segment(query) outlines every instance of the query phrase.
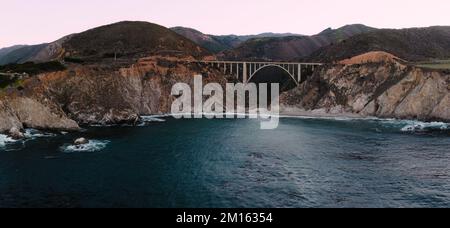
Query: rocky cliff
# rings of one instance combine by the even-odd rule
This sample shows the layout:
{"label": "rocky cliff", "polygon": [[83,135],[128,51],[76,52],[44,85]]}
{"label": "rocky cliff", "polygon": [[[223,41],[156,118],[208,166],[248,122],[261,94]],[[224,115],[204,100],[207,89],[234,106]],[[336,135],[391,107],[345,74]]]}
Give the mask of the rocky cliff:
{"label": "rocky cliff", "polygon": [[[79,125],[100,124],[132,124],[137,122],[141,115],[160,114],[170,113],[172,101],[176,98],[170,95],[172,87],[175,83],[182,82],[193,85],[193,76],[200,74],[204,76],[204,83],[217,82],[223,85],[229,80],[215,68],[191,62],[192,57],[170,57],[154,56],[141,59],[136,63],[126,67],[107,64],[97,64],[91,65],[69,64],[66,70],[41,74],[24,80],[19,87],[3,90],[0,99],[0,133],[15,127],[21,129],[28,127],[40,129],[71,130],[79,130]],[[324,66],[298,87],[281,95],[282,113],[287,114],[340,115],[373,116],[391,118],[450,121],[450,75],[444,72],[426,70],[409,66],[397,61],[385,61],[348,65],[332,65]]]}
{"label": "rocky cliff", "polygon": [[299,87],[281,95],[284,113],[292,113],[305,111],[321,115],[355,115],[365,117],[370,116],[388,118],[415,119],[424,120],[437,120],[450,121],[450,74],[443,72],[426,70],[405,65],[398,62],[380,62],[349,65],[333,65],[325,66],[316,73]]}
{"label": "rocky cliff", "polygon": [[24,81],[19,89],[11,88],[4,92],[0,100],[0,132],[4,132],[14,127],[19,128],[28,127],[40,129],[75,130],[79,129],[79,125],[96,124],[132,124],[137,122],[141,115],[160,114],[169,113],[174,97],[170,95],[172,87],[175,83],[182,82],[193,85],[193,76],[199,74],[203,75],[205,83],[212,82],[226,83],[227,79],[214,69],[194,63],[189,63],[190,58],[164,57],[155,56],[141,59],[136,63],[128,67],[116,67],[109,65],[68,65],[68,70],[42,74]]}

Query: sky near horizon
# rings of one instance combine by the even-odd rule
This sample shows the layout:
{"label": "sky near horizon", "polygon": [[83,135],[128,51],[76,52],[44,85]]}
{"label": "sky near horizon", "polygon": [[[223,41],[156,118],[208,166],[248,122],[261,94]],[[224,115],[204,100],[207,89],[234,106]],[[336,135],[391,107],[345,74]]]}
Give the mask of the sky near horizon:
{"label": "sky near horizon", "polygon": [[178,26],[191,27],[208,34],[215,34],[219,35],[232,34],[242,35],[269,32],[283,33],[288,32],[309,35],[315,34],[329,27],[337,28],[347,24],[360,23],[379,28],[394,28],[423,27],[435,25],[450,25],[450,0],[444,0],[339,0],[229,0],[225,1],[213,0],[84,0],[71,1],[51,0],[0,0],[0,48],[18,44],[35,44],[54,41],[68,34],[80,32],[103,25],[125,20],[135,20],[152,22],[168,27]]}

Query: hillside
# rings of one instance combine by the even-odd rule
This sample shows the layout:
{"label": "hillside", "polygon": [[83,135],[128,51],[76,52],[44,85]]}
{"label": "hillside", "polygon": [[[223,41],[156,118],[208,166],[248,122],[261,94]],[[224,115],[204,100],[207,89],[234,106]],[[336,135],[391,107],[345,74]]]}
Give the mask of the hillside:
{"label": "hillside", "polygon": [[65,55],[73,58],[90,59],[96,60],[104,58],[125,57],[143,57],[147,55],[168,53],[192,55],[197,57],[207,55],[208,52],[186,38],[164,27],[154,24],[146,22],[130,22],[126,21],[104,26],[89,30],[79,34],[75,34],[62,45],[65,51]]}
{"label": "hillside", "polygon": [[0,59],[4,56],[15,50],[19,49],[26,46],[27,45],[14,45],[14,46],[2,48],[0,50]]}
{"label": "hillside", "polygon": [[146,22],[135,22],[125,21],[92,29],[84,32],[67,36],[51,43],[37,45],[25,46],[14,50],[0,57],[0,65],[12,63],[24,63],[29,61],[36,62],[44,62],[59,59],[63,59],[80,62],[85,61],[99,61],[103,59],[114,58],[124,58],[133,59],[153,54],[181,54],[190,55],[198,57],[208,55],[208,51],[200,47],[188,39],[164,27],[154,24]]}
{"label": "hillside", "polygon": [[3,65],[11,63],[23,63],[28,61],[35,56],[47,46],[49,44],[38,44],[40,45],[21,46],[10,51],[6,51],[3,55],[0,55],[0,65]]}
{"label": "hillside", "polygon": [[265,60],[286,61],[304,58],[323,47],[331,45],[339,42],[355,35],[375,30],[376,29],[363,25],[356,24],[354,25],[349,25],[336,29],[327,29],[317,35],[309,36],[269,37],[271,38],[257,38],[251,39],[242,44],[238,47],[232,50],[225,52],[222,58],[227,59],[242,59]]}
{"label": "hillside", "polygon": [[373,51],[371,52],[366,53],[347,59],[343,60],[339,62],[340,64],[349,65],[354,65],[372,63],[404,63],[405,61],[389,53],[380,51]]}
{"label": "hillside", "polygon": [[197,44],[202,47],[214,53],[217,53],[227,49],[230,48],[227,43],[215,38],[215,36],[209,35],[204,34],[194,29],[181,27],[173,27],[175,28],[171,28],[171,30],[189,39]]}
{"label": "hillside", "polygon": [[421,61],[433,59],[446,59],[450,58],[450,27],[431,27],[427,28],[416,28],[396,30],[392,29],[384,29],[358,35],[352,37],[342,42],[322,48],[311,55],[309,59],[312,61],[329,62],[342,60],[371,51],[385,51],[408,61]]}
{"label": "hillside", "polygon": [[300,36],[301,35],[290,33],[263,33],[255,35],[244,35],[240,36],[236,35],[221,35],[223,36],[211,35],[205,34],[197,30],[191,28],[179,27],[175,27],[170,29],[185,37],[193,41],[197,44],[213,53],[218,53],[227,50],[235,48],[247,40],[255,38],[272,37]]}

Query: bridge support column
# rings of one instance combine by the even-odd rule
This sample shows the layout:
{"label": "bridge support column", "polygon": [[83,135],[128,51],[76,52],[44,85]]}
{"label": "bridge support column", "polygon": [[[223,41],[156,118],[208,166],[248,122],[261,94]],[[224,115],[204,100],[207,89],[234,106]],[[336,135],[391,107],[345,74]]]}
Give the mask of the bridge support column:
{"label": "bridge support column", "polygon": [[298,83],[300,84],[302,80],[302,64],[298,64]]}
{"label": "bridge support column", "polygon": [[245,84],[249,83],[247,82],[248,78],[247,65],[247,64],[245,61],[243,64],[243,83]]}

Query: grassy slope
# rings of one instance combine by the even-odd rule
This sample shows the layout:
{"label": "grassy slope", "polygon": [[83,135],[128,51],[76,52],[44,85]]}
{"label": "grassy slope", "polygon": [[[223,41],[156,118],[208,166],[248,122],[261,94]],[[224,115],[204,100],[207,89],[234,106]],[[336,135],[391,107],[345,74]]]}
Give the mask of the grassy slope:
{"label": "grassy slope", "polygon": [[439,60],[428,62],[422,62],[416,63],[416,66],[425,68],[436,69],[450,69],[450,59],[448,60]]}

